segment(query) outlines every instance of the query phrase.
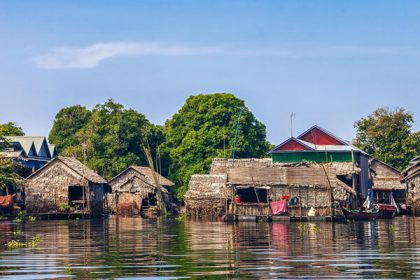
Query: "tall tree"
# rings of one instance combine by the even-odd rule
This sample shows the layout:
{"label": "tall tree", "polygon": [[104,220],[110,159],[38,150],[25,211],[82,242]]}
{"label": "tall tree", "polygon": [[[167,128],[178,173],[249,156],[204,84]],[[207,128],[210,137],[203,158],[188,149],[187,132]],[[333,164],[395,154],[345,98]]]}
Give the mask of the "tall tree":
{"label": "tall tree", "polygon": [[90,119],[91,115],[91,111],[80,105],[76,105],[61,109],[57,114],[55,118],[54,123],[49,135],[49,142],[54,143],[59,151],[69,147],[73,147],[79,144],[79,140],[77,138],[77,132],[87,125]]}
{"label": "tall tree", "polygon": [[420,154],[420,131],[412,131],[412,125],[414,121],[413,115],[402,108],[391,110],[387,108],[378,108],[371,114],[365,118],[362,118],[354,124],[357,131],[356,137],[354,141],[354,145],[367,152],[377,158],[401,170],[406,167],[410,159]]}
{"label": "tall tree", "polygon": [[224,93],[204,94],[189,97],[183,107],[165,124],[166,140],[164,147],[164,152],[169,158],[169,177],[175,181],[177,186],[176,195],[181,200],[187,189],[190,176],[195,173],[204,173],[208,171],[213,157],[230,157],[233,147],[236,124],[242,107],[243,112],[240,118],[240,122],[236,148],[236,157],[243,158],[265,156],[270,146],[266,140],[266,127],[261,122],[257,121],[252,113],[245,107],[245,103],[232,94]]}
{"label": "tall tree", "polygon": [[146,159],[140,146],[148,141],[154,156],[156,152],[155,147],[164,141],[164,135],[162,129],[150,123],[145,116],[132,109],[126,109],[120,104],[116,103],[112,100],[109,100],[103,104],[99,104],[91,111],[78,105],[63,109],[58,113],[54,122],[54,127],[50,134],[50,142],[58,145],[60,154],[70,156],[74,156],[102,175],[109,178],[121,171],[130,165],[146,165]]}

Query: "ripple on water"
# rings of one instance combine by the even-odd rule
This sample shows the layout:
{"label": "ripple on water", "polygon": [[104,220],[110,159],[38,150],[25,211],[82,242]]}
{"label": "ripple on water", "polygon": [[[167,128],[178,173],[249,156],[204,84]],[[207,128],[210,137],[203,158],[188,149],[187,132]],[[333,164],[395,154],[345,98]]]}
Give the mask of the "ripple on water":
{"label": "ripple on water", "polygon": [[[114,217],[104,220],[62,221],[40,221],[23,225],[4,222],[0,229],[1,242],[13,239],[29,239],[37,234],[41,236],[42,242],[38,248],[27,248],[12,250],[0,249],[0,277],[6,279],[114,278],[112,279],[174,279],[197,278],[215,279],[224,278],[259,279],[288,278],[297,279],[332,278],[418,278],[420,274],[420,246],[416,240],[420,240],[420,223],[415,224],[416,218],[399,217],[391,221],[382,221],[335,224],[331,223],[316,223],[304,230],[296,223],[249,223],[227,224],[220,222],[198,221],[171,221],[143,220],[139,218]],[[390,222],[394,225],[390,231]],[[16,235],[17,231],[25,234]]]}

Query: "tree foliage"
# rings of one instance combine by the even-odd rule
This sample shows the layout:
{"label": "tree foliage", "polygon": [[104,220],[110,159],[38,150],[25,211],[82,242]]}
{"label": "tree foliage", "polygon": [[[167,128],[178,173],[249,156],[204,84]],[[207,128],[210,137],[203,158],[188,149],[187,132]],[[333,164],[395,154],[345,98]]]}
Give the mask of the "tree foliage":
{"label": "tree foliage", "polygon": [[[0,158],[0,191],[10,187],[15,186],[16,180],[21,178],[20,174],[24,173],[23,167],[17,163],[10,159],[4,158]],[[8,147],[9,143],[7,141],[3,136],[23,136],[24,134],[23,129],[13,122],[8,122],[0,125],[0,151]]]}
{"label": "tree foliage", "polygon": [[412,131],[413,115],[402,108],[391,110],[387,108],[379,108],[370,115],[361,119],[354,124],[357,131],[356,137],[354,141],[354,145],[381,160],[401,170],[405,168],[410,160],[420,153],[420,131]]}
{"label": "tree foliage", "polygon": [[[49,137],[51,143],[58,145],[60,154],[70,156],[74,156],[83,162],[103,176],[110,178],[130,165],[146,165],[146,160],[141,148],[141,144],[148,143],[153,148],[165,141],[162,129],[150,123],[145,116],[132,109],[126,109],[120,104],[116,103],[112,100],[109,100],[103,104],[99,104],[91,111],[78,105],[66,108],[62,110],[57,114],[54,125]],[[68,121],[71,116],[75,121]],[[152,153],[155,153],[155,149],[152,149]]]}
{"label": "tree foliage", "polygon": [[183,107],[165,124],[166,140],[163,152],[169,159],[169,177],[174,180],[178,188],[176,192],[178,199],[182,198],[187,189],[190,176],[194,174],[207,172],[213,158],[218,157],[230,157],[233,147],[235,129],[241,108],[245,109],[241,116],[235,156],[239,158],[260,157],[265,156],[270,146],[266,140],[266,130],[265,125],[255,119],[254,115],[245,107],[245,103],[232,94],[222,93],[215,94],[203,94],[189,97]]}
{"label": "tree foliage", "polygon": [[23,136],[25,135],[21,127],[19,127],[16,123],[12,122],[6,122],[8,123],[0,124],[0,136]]}
{"label": "tree foliage", "polygon": [[58,150],[62,150],[68,147],[76,146],[79,144],[79,140],[77,138],[77,132],[87,125],[90,119],[91,115],[91,111],[79,105],[74,105],[76,106],[67,107],[60,110],[55,117],[54,123],[49,135],[49,142],[55,144]]}

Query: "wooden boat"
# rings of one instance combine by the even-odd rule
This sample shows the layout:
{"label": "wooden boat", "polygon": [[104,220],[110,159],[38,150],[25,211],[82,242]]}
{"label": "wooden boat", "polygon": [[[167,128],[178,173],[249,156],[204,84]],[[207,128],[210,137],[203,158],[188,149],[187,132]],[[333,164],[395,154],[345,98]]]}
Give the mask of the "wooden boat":
{"label": "wooden boat", "polygon": [[350,210],[343,207],[342,206],[342,211],[347,220],[374,220],[378,218],[379,214],[379,209],[377,208],[372,209],[374,210]]}
{"label": "wooden boat", "polygon": [[387,204],[378,204],[374,207],[379,209],[379,214],[378,218],[381,219],[391,219],[395,216],[397,212],[397,208],[395,206]]}

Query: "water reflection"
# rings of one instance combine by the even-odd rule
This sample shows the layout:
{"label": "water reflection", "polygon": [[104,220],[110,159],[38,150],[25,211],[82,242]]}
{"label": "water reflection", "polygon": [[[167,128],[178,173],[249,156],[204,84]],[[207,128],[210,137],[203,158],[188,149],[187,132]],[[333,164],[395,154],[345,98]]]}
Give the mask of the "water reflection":
{"label": "water reflection", "polygon": [[87,279],[110,278],[132,278],[153,277],[159,279],[199,278],[214,279],[227,278],[256,279],[293,278],[411,278],[420,277],[420,245],[417,241],[420,237],[419,218],[399,217],[391,221],[356,222],[350,223],[262,223],[246,222],[235,224],[206,221],[144,220],[139,218],[114,217],[104,220],[66,221],[41,221],[32,223],[20,224],[0,222],[0,239],[1,245],[12,239],[29,240],[33,235],[40,234],[43,241],[38,248],[25,248],[13,250],[0,249],[0,276],[6,279],[15,279],[82,278]]}

